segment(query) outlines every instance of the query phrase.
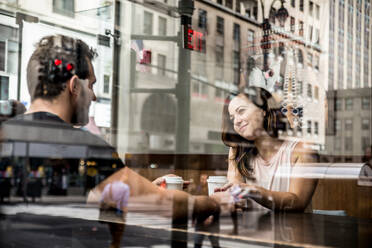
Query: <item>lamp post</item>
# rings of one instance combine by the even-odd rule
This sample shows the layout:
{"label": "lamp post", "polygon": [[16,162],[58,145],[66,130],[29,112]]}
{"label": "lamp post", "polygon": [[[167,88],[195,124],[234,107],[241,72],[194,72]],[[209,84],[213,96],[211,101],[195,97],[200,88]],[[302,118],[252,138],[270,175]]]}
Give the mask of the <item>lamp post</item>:
{"label": "lamp post", "polygon": [[[270,14],[274,14],[275,18],[279,20],[280,26],[284,26],[285,22],[289,15],[287,10],[284,6],[285,0],[260,0],[261,7],[263,20],[262,25],[263,32],[263,36],[261,42],[261,46],[263,53],[263,72],[266,72],[270,70],[268,63],[268,58],[269,52],[271,48],[271,33],[270,35],[271,27],[270,20],[269,18]],[[277,1],[281,1],[281,6],[275,13],[271,13],[272,10],[274,5]]]}
{"label": "lamp post", "polygon": [[[268,63],[268,58],[269,52],[271,48],[271,37],[270,33],[271,29],[270,18],[269,20],[270,15],[274,15],[274,16],[279,22],[282,27],[284,26],[285,22],[289,15],[287,10],[284,6],[285,0],[262,0],[258,0],[260,6],[258,6],[261,10],[262,23],[261,25],[263,32],[262,38],[260,42],[263,55],[263,72],[266,72],[270,70]],[[273,13],[272,12],[274,5],[278,1],[281,3],[281,7]],[[243,4],[245,5],[245,8],[248,8],[250,1],[248,0],[243,0]]]}

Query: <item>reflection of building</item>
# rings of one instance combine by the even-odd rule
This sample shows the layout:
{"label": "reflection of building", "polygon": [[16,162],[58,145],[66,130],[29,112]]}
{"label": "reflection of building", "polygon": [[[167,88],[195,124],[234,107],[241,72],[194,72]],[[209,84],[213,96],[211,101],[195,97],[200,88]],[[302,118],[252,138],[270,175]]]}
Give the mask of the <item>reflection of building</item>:
{"label": "reflection of building", "polygon": [[335,156],[334,160],[343,161],[359,161],[360,157],[364,154],[366,146],[371,144],[371,89],[372,85],[371,66],[372,62],[371,33],[371,23],[370,19],[372,14],[369,0],[347,1],[340,1],[329,1],[329,34],[328,57],[328,87],[329,119],[327,135],[327,152],[331,157]]}
{"label": "reflection of building", "polygon": [[[249,84],[253,58],[255,71],[262,75],[262,53],[261,49],[262,29],[262,12],[257,0],[252,0],[246,5],[239,1],[227,0],[225,1],[196,1],[192,24],[193,29],[203,34],[202,43],[202,52],[191,51],[191,96],[190,141],[189,152],[194,153],[225,153],[226,149],[221,140],[221,119],[223,103],[229,91],[235,90],[244,84],[241,77],[243,71]],[[320,0],[304,5],[285,3],[290,15],[282,30],[273,19],[273,39],[275,39],[270,56],[272,69],[275,69],[275,76],[269,79],[273,81],[274,89],[280,96],[290,52],[292,52],[292,62],[295,66],[298,92],[298,100],[304,108],[303,128],[297,128],[283,135],[298,137],[317,144],[324,145],[324,109],[317,107],[324,106],[325,87],[321,80],[325,75],[322,45],[327,40],[319,38],[324,31],[321,27],[321,20],[327,18]],[[163,101],[155,89],[153,94],[147,93],[130,93],[129,119],[126,127],[119,123],[119,129],[129,130],[128,138],[120,134],[119,143],[123,140],[130,140],[127,145],[120,145],[122,151],[139,152],[173,152],[176,143],[171,118],[176,117],[176,98],[170,93]],[[174,87],[177,81],[178,71],[177,47],[175,42],[147,40],[145,38],[142,44],[134,46],[151,52],[151,65],[136,65],[135,88],[157,89]],[[147,3],[131,5],[130,29],[132,34],[176,36],[179,29],[179,21],[172,16],[172,12],[163,12],[164,4],[157,2],[151,6]],[[146,106],[153,106],[151,110],[145,109]],[[132,37],[132,43],[137,41]],[[313,111],[316,107],[320,111]],[[141,61],[137,57],[137,63]],[[121,82],[127,81],[121,78]]]}
{"label": "reflection of building", "polygon": [[[152,153],[173,152],[175,145],[176,100],[174,94],[156,93],[156,90],[151,93],[151,89],[159,89],[174,88],[177,81],[177,68],[178,70],[177,51],[178,47],[176,41],[177,40],[169,41],[160,40],[159,37],[175,37],[179,29],[179,20],[173,17],[173,13],[168,12],[169,6],[175,6],[176,1],[168,1],[167,4],[160,2],[152,3],[135,4],[126,2],[124,8],[131,9],[130,24],[122,30],[131,34],[130,40],[131,46],[129,55],[131,58],[128,79],[121,79],[121,84],[127,84],[129,80],[131,88],[142,89],[149,89],[150,91],[138,93],[133,91],[129,96],[130,100],[126,103],[129,107],[129,113],[125,113],[122,119],[127,119],[128,130],[128,138],[119,135],[118,143],[120,148],[127,140],[130,140],[123,152],[137,152]],[[125,72],[121,72],[123,77],[125,77]],[[136,39],[135,35],[142,36]],[[118,127],[123,130],[123,125]]]}
{"label": "reflection of building", "polygon": [[[306,141],[320,145],[325,145],[325,109],[318,106],[324,106],[326,84],[321,79],[327,74],[323,65],[327,62],[323,51],[327,40],[320,38],[326,31],[322,22],[328,18],[323,1],[300,2],[292,1],[284,4],[289,14],[284,26],[280,26],[279,22],[271,16],[270,21],[272,25],[272,47],[269,57],[269,63],[274,75],[265,80],[262,72],[263,62],[261,44],[263,33],[261,26],[263,19],[262,11],[259,1],[252,0],[243,2],[227,0],[214,2],[206,1],[196,1],[193,19],[193,29],[203,33],[205,38],[205,53],[192,53],[192,91],[191,146],[190,151],[201,152],[211,152],[218,151],[214,145],[210,146],[202,143],[220,144],[220,116],[223,100],[228,92],[244,84],[240,77],[240,71],[244,71],[246,83],[250,85],[271,84],[270,90],[276,93],[283,99],[283,86],[288,68],[288,64],[293,63],[297,85],[297,101],[303,108],[302,128],[297,127],[283,135],[291,137],[299,137]],[[214,84],[217,88],[210,87],[203,82]],[[261,83],[256,82],[260,80],[267,82]],[[280,7],[274,4],[275,9]]]}
{"label": "reflection of building", "polygon": [[0,40],[0,100],[5,100],[12,99],[16,98],[17,93],[16,90],[17,83],[18,49],[18,34],[14,19],[13,21],[5,16],[0,15],[0,31],[1,35]]}
{"label": "reflection of building", "polygon": [[[113,25],[112,11],[113,9],[111,5],[107,5],[106,1],[78,1],[70,0],[38,1],[37,3],[30,1],[8,1],[0,0],[0,31],[1,35],[0,40],[0,100],[17,99],[18,93],[20,94],[20,100],[27,106],[29,106],[29,97],[26,82],[26,73],[25,75],[27,61],[34,48],[34,44],[43,36],[57,33],[77,37],[83,40],[88,44],[96,49],[99,55],[95,61],[95,71],[97,79],[96,91],[98,101],[92,105],[90,114],[93,116],[102,116],[102,113],[106,113],[110,111],[110,106],[112,67],[112,63],[111,59],[112,55],[111,42],[108,37],[101,35],[105,33],[105,29],[112,29]],[[17,13],[21,13],[39,18],[38,23],[31,23],[26,20],[23,25],[22,50],[22,60],[18,61],[19,45],[19,26],[16,22],[16,17]],[[110,128],[110,115],[105,115],[106,119],[102,122],[102,118],[96,118],[97,125],[102,128]],[[17,91],[18,79],[18,62],[21,63],[21,83],[20,92]]]}
{"label": "reflection of building", "polygon": [[371,87],[371,66],[372,53],[371,42],[371,23],[370,19],[372,14],[371,11],[370,0],[347,1],[339,0],[334,1],[329,1],[329,44],[328,48],[329,54],[329,61],[328,86],[330,90],[337,89],[348,89],[366,87]]}
{"label": "reflection of building", "polygon": [[371,146],[371,105],[372,95],[371,89],[360,88],[358,89],[332,90],[328,92],[328,97],[329,119],[327,133],[327,140],[326,153],[333,162],[359,162],[362,156],[365,155],[366,147]]}

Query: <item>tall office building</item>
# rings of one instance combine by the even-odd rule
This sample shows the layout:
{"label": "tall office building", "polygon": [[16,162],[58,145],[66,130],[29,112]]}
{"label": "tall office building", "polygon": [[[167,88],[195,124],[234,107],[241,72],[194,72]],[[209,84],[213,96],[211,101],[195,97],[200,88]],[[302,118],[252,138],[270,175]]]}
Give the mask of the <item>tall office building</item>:
{"label": "tall office building", "polygon": [[370,0],[329,0],[329,45],[328,49],[329,59],[329,67],[328,80],[329,90],[364,88],[371,87],[372,82],[371,67],[372,50],[371,45],[371,13]]}
{"label": "tall office building", "polygon": [[354,1],[350,0],[331,0],[329,3],[329,22],[328,67],[328,92],[327,96],[329,105],[328,114],[329,119],[328,123],[326,143],[328,160],[336,162],[360,162],[362,157],[365,155],[367,147],[371,146],[371,114],[370,110],[371,102],[372,81],[371,68],[372,63],[371,32],[371,11],[370,0],[358,0]]}

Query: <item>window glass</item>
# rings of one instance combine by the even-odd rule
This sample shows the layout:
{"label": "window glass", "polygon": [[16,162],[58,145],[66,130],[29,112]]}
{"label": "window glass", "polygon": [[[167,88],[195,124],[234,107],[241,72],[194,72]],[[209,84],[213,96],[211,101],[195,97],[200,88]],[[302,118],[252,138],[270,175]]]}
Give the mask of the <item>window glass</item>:
{"label": "window glass", "polygon": [[352,110],[353,108],[353,99],[352,98],[349,98],[345,99],[345,109],[348,110]]}
{"label": "window glass", "polygon": [[346,120],[345,121],[345,130],[348,131],[352,131],[353,127],[353,125],[351,124],[353,124],[352,120],[348,119]]}
{"label": "window glass", "polygon": [[5,71],[6,59],[5,61],[6,57],[6,42],[4,41],[0,41],[0,71]]}
{"label": "window glass", "polygon": [[217,16],[217,25],[216,27],[217,33],[223,35],[224,33],[224,19],[221,17]]}
{"label": "window glass", "polygon": [[144,24],[143,29],[144,34],[152,35],[153,33],[153,14],[146,11],[144,13]]}
{"label": "window glass", "polygon": [[75,1],[73,0],[53,0],[53,11],[56,13],[64,15],[73,17],[75,13]]}
{"label": "window glass", "polygon": [[369,108],[370,110],[370,106],[371,98],[369,97],[362,97],[362,109],[368,110]]}
{"label": "window glass", "polygon": [[[171,0],[141,1],[119,0],[112,1],[100,0],[89,1],[57,0],[19,1],[0,1],[0,247],[104,247],[248,247],[260,245],[267,247],[285,246],[314,247],[332,246],[371,247],[372,194],[371,157],[371,89],[372,85],[371,0],[294,0],[286,1],[264,0],[217,0],[207,1]],[[221,187],[231,182],[235,183],[226,192],[214,193],[215,187]],[[342,230],[342,235],[327,235]]]}
{"label": "window glass", "polygon": [[159,24],[158,22],[159,28],[159,35],[165,35],[163,36],[167,35],[167,19],[163,17],[159,17]]}
{"label": "window glass", "polygon": [[362,119],[362,130],[369,130],[370,128],[370,120],[368,119]]}

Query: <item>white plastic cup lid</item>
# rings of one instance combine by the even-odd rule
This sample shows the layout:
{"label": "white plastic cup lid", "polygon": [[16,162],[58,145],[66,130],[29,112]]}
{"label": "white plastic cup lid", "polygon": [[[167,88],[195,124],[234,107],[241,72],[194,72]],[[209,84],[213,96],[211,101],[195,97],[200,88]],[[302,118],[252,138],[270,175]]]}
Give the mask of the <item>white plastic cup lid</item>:
{"label": "white plastic cup lid", "polygon": [[182,184],[183,182],[183,181],[182,177],[165,177],[165,181],[168,185],[168,183],[173,184]]}
{"label": "white plastic cup lid", "polygon": [[208,183],[227,183],[227,177],[225,176],[209,176],[207,180]]}

